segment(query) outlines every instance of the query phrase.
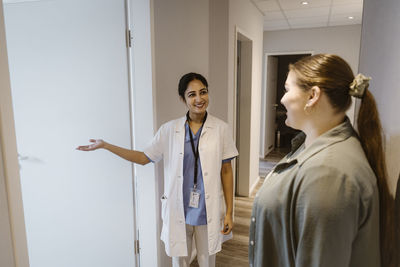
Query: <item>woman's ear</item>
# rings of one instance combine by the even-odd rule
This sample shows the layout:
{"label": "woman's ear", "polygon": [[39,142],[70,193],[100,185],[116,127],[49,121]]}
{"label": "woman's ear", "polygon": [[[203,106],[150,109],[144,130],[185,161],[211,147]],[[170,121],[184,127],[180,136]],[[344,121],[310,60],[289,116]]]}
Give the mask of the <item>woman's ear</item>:
{"label": "woman's ear", "polygon": [[309,107],[315,106],[316,103],[320,100],[322,92],[320,88],[318,86],[314,86],[310,89],[309,94],[309,98],[307,102],[307,106],[311,106]]}

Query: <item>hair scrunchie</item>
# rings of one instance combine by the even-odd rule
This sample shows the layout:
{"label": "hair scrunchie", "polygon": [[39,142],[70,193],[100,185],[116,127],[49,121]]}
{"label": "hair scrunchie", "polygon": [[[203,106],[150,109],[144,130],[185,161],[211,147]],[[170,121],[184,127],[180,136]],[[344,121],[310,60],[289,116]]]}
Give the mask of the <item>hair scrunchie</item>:
{"label": "hair scrunchie", "polygon": [[349,87],[350,89],[348,94],[357,98],[361,98],[364,96],[365,92],[369,85],[369,81],[371,80],[371,77],[367,77],[360,73],[361,74],[357,74],[352,82]]}

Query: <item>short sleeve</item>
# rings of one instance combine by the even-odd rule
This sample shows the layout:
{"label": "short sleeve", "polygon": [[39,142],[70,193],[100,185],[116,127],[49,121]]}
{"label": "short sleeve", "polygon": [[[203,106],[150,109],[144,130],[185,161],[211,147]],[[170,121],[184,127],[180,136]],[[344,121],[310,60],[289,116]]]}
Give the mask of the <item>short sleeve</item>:
{"label": "short sleeve", "polygon": [[295,195],[293,205],[295,218],[292,223],[294,234],[294,250],[296,266],[300,267],[315,266],[333,267],[342,266],[349,266],[351,257],[353,241],[358,230],[360,197],[359,191],[352,180],[336,168],[324,167],[314,167],[314,168],[306,170],[302,177],[296,177],[301,180]]}
{"label": "short sleeve", "polygon": [[233,157],[231,158],[230,158],[222,160],[222,164],[227,163],[233,160],[235,158]]}
{"label": "short sleeve", "polygon": [[233,140],[231,133],[227,124],[225,124],[223,128],[223,154],[222,158],[223,160],[233,158],[237,156],[239,154]]}
{"label": "short sleeve", "polygon": [[163,157],[165,141],[166,136],[165,131],[165,127],[166,126],[162,125],[153,138],[149,146],[146,147],[143,151],[146,156],[149,160],[153,162],[157,162],[161,160]]}

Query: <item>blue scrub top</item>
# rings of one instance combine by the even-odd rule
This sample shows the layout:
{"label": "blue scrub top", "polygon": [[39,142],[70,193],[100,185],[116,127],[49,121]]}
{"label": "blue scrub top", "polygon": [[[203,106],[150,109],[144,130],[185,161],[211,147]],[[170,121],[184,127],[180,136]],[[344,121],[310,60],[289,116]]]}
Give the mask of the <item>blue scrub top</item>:
{"label": "blue scrub top", "polygon": [[[194,155],[192,150],[189,132],[190,129],[188,123],[185,123],[185,137],[184,150],[183,173],[183,199],[185,218],[186,224],[195,226],[202,225],[207,225],[207,218],[205,200],[204,186],[203,179],[201,163],[199,157],[198,162],[197,186],[196,188],[200,193],[199,204],[198,208],[189,207],[190,195],[191,191],[194,186]],[[194,145],[196,148],[202,128],[202,126],[197,132],[195,136],[192,131]],[[223,159],[222,163],[230,162],[234,158]],[[145,155],[149,160],[150,162],[154,163],[153,159],[152,161],[145,153]]]}
{"label": "blue scrub top", "polygon": [[[194,185],[194,162],[195,158],[192,150],[189,132],[190,130],[188,123],[185,123],[185,139],[184,148],[183,171],[183,199],[184,209],[186,224],[195,226],[200,225],[207,225],[207,219],[205,202],[205,198],[203,178],[202,169],[199,157],[198,161],[197,186],[196,190],[197,189],[200,193],[199,204],[198,208],[189,207],[190,195],[192,189]],[[194,136],[193,132],[192,132],[194,144],[196,148],[201,133],[202,127],[201,127]]]}

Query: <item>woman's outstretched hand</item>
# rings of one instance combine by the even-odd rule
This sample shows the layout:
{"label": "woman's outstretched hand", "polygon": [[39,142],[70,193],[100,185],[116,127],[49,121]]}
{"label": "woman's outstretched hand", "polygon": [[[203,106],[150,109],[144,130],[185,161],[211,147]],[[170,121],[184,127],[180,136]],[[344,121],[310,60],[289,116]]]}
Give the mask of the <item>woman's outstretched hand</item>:
{"label": "woman's outstretched hand", "polygon": [[101,139],[90,139],[89,141],[93,144],[82,146],[80,146],[76,148],[77,150],[86,151],[92,151],[97,149],[104,148],[104,147],[106,143]]}

